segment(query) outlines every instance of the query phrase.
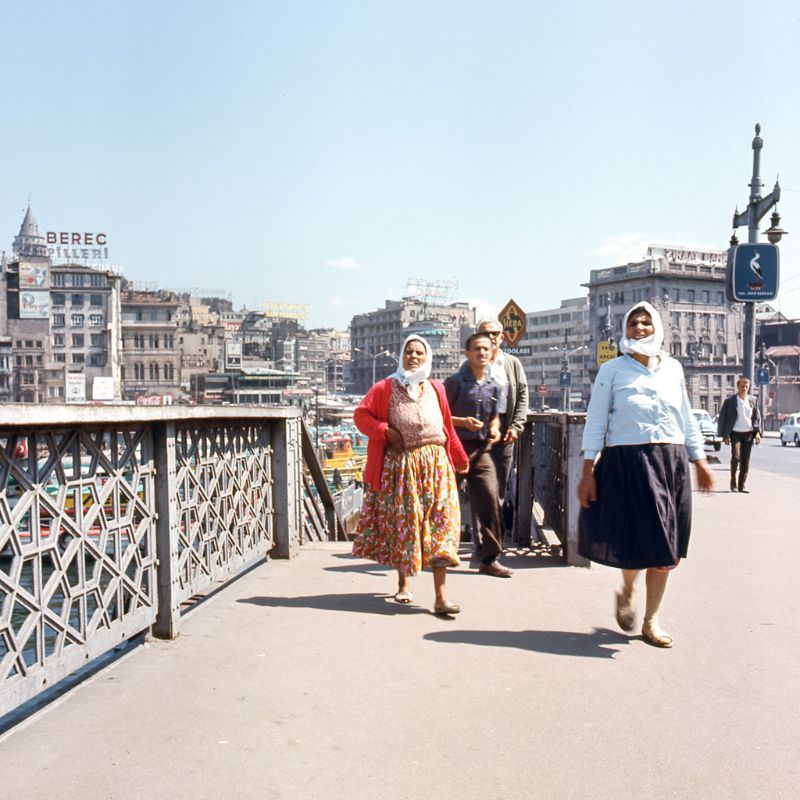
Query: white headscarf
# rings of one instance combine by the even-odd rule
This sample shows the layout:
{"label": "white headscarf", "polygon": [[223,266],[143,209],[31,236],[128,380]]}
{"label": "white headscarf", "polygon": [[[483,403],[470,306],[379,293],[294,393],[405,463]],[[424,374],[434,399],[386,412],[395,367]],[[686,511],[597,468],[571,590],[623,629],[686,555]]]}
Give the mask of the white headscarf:
{"label": "white headscarf", "polygon": [[[432,351],[427,341],[422,337],[416,334],[411,334],[404,340],[400,353],[400,359],[397,370],[389,377],[393,378],[403,386],[411,398],[416,399],[421,391],[421,384],[429,377],[432,367]],[[426,361],[415,370],[406,370],[403,366],[403,359],[406,347],[410,341],[418,341],[423,345],[426,355]]]}
{"label": "white headscarf", "polygon": [[[663,323],[656,309],[649,302],[643,301],[637,303],[629,309],[624,318],[622,329],[622,337],[619,344],[621,352],[628,354],[639,354],[647,356],[653,360],[662,353],[662,346],[664,338]],[[638,309],[643,309],[650,315],[654,328],[654,333],[647,337],[640,339],[626,337],[628,320],[632,312]]]}

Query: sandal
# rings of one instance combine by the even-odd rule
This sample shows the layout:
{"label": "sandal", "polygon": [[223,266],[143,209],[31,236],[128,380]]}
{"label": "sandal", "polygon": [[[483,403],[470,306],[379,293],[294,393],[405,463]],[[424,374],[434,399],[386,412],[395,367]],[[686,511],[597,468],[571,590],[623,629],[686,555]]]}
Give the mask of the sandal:
{"label": "sandal", "polygon": [[434,614],[438,616],[448,616],[458,614],[461,610],[460,605],[450,601],[446,601],[445,603],[435,606],[434,610]]}
{"label": "sandal", "polygon": [[409,591],[398,591],[394,596],[395,601],[401,604],[409,604],[413,602],[413,594]]}
{"label": "sandal", "polygon": [[622,590],[616,593],[616,620],[620,628],[625,632],[633,630],[635,623],[636,610],[632,601],[634,597],[627,598]]}
{"label": "sandal", "polygon": [[655,623],[650,623],[644,622],[641,632],[645,641],[654,646],[662,648],[671,648],[673,645],[673,638]]}

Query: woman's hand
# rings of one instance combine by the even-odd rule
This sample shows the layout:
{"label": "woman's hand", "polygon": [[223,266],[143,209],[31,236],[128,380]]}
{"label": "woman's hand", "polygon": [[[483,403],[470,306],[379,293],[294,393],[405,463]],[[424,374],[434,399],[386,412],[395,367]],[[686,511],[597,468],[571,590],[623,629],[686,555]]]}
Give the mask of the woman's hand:
{"label": "woman's hand", "polygon": [[694,462],[696,473],[698,487],[701,492],[708,493],[713,489],[714,483],[714,477],[706,459],[702,459]]}
{"label": "woman's hand", "polygon": [[404,444],[401,433],[390,427],[385,431],[387,441],[390,448],[396,452],[402,452],[404,449]]}
{"label": "woman's hand", "polygon": [[577,496],[582,508],[589,508],[591,503],[595,502],[597,498],[596,481],[593,473],[582,476],[577,489]]}
{"label": "woman's hand", "polygon": [[594,466],[594,461],[586,458],[583,463],[583,467],[581,479],[577,488],[576,494],[582,508],[589,508],[591,503],[596,501],[597,495],[596,483],[593,470]]}

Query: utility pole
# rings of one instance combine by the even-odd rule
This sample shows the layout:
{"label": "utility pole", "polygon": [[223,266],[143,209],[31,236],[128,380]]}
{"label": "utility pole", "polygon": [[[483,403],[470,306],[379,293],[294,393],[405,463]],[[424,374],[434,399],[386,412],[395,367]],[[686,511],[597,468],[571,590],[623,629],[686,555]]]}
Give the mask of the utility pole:
{"label": "utility pole", "polygon": [[[764,141],[760,136],[761,128],[760,124],[755,124],[755,136],[752,142],[753,156],[753,169],[750,187],[750,196],[747,208],[741,213],[735,210],[733,220],[734,230],[747,224],[748,230],[748,243],[753,244],[758,243],[759,231],[758,223],[780,199],[780,187],[777,178],[773,191],[765,197],[761,197],[764,186],[760,176],[760,159]],[[743,341],[743,375],[753,383],[755,354],[755,301],[744,302]],[[735,231],[730,244],[737,244]],[[773,229],[778,229],[777,225],[773,220]],[[771,235],[769,241],[774,241]]]}

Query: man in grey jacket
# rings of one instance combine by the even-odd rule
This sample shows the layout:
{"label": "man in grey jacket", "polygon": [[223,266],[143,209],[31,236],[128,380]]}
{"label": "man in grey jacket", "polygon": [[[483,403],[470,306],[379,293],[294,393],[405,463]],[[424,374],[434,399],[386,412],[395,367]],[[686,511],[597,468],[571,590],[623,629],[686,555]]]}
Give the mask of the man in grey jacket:
{"label": "man in grey jacket", "polygon": [[480,321],[477,331],[489,333],[492,343],[492,374],[501,384],[505,384],[505,406],[500,405],[501,439],[492,447],[492,457],[496,468],[498,484],[498,498],[501,510],[504,504],[513,458],[514,444],[523,431],[528,412],[528,386],[523,366],[518,358],[502,351],[500,346],[503,340],[503,324],[495,318]]}

